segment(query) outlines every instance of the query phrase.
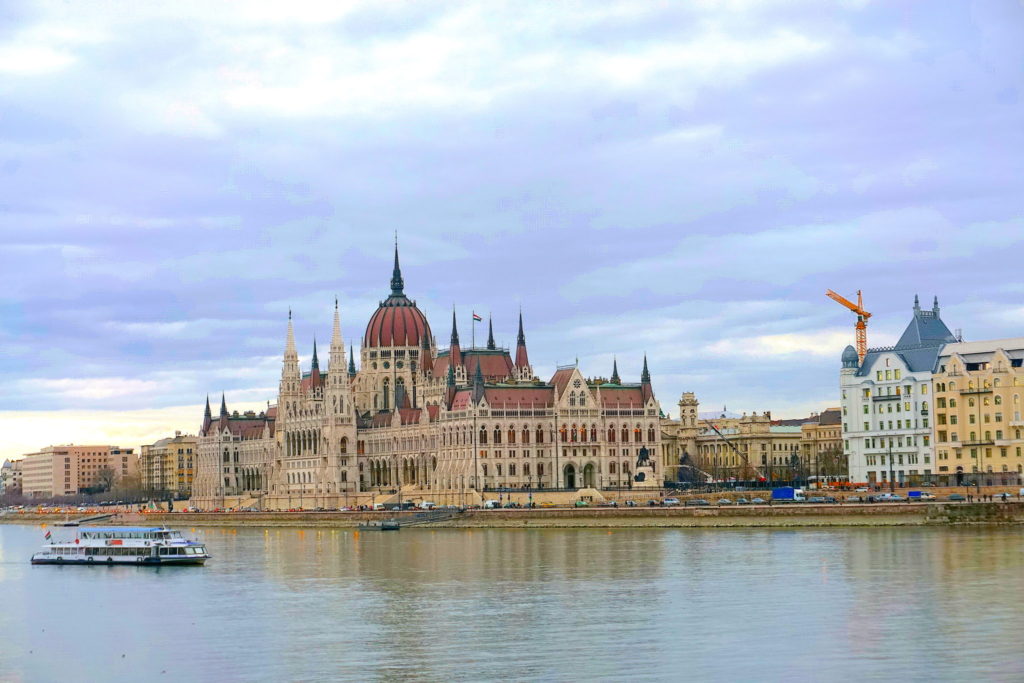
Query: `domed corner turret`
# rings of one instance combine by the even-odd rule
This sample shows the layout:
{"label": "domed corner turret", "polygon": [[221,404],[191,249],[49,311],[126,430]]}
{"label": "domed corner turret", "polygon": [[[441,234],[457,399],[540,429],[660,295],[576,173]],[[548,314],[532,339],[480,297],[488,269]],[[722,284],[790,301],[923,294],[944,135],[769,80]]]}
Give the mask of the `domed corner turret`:
{"label": "domed corner turret", "polygon": [[855,368],[859,367],[859,358],[855,348],[851,345],[848,345],[844,350],[842,354],[842,364],[843,368]]}

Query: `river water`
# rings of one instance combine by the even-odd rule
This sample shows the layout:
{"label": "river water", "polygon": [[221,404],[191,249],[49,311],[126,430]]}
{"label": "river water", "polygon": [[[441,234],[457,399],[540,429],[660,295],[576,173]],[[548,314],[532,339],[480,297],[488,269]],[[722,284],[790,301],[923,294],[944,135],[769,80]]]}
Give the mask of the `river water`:
{"label": "river water", "polygon": [[43,540],[41,527],[0,525],[0,681],[221,681],[746,680],[1024,680],[1024,533],[1017,529],[649,530],[405,530],[395,533],[289,529],[184,529],[205,542],[215,558],[203,568],[30,566],[27,559]]}

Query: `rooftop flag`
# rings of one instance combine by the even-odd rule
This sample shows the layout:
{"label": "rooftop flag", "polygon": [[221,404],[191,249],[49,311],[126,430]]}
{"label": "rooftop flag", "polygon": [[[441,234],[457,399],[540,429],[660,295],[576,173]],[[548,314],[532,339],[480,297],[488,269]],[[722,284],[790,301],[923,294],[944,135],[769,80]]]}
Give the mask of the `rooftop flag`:
{"label": "rooftop flag", "polygon": [[477,314],[474,311],[472,315],[474,323],[475,322],[482,322],[482,317]]}

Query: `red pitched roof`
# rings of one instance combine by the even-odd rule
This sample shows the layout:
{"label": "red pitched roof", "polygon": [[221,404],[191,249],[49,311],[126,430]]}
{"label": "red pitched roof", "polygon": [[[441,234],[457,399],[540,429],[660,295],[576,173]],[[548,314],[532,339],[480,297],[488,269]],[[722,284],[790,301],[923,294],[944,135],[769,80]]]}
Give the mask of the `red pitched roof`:
{"label": "red pitched roof", "polygon": [[557,369],[549,383],[557,387],[559,395],[563,394],[575,369],[574,367]]}
{"label": "red pitched roof", "polygon": [[521,407],[527,409],[533,406],[538,408],[551,406],[554,402],[553,387],[524,386],[520,387],[512,386],[507,387],[485,388],[485,397],[489,405],[493,408],[512,408]]}
{"label": "red pitched roof", "polygon": [[644,406],[646,401],[643,395],[643,391],[641,387],[616,387],[604,385],[600,387],[600,394],[602,406],[606,408],[613,408],[617,406],[627,406],[632,405],[636,408],[640,408]]}
{"label": "red pitched roof", "polygon": [[484,379],[488,381],[499,381],[511,377],[514,371],[514,366],[510,355],[505,350],[500,352],[472,350],[463,353],[464,366],[467,372],[467,377],[471,378],[475,376],[478,364]]}
{"label": "red pitched roof", "polygon": [[420,423],[421,414],[421,410],[412,408],[401,408],[399,412],[402,425],[415,424]]}
{"label": "red pitched roof", "polygon": [[466,410],[470,405],[472,397],[472,390],[464,389],[456,392],[455,396],[452,403],[452,410]]}

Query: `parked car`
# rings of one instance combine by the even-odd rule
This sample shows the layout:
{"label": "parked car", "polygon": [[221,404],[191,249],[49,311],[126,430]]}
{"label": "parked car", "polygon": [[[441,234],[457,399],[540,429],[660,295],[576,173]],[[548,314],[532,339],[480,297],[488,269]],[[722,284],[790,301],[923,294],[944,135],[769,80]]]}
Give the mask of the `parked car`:
{"label": "parked car", "polygon": [[708,506],[711,504],[707,500],[703,499],[690,499],[685,502],[685,506]]}
{"label": "parked car", "polygon": [[869,502],[900,502],[905,500],[905,498],[899,494],[889,493],[883,493],[869,497]]}
{"label": "parked car", "polygon": [[586,501],[582,500],[576,500],[574,504],[575,507],[588,507],[589,505],[590,504]]}
{"label": "parked car", "polygon": [[747,498],[743,497],[741,497],[736,499],[735,503],[741,505],[749,504],[750,502]]}
{"label": "parked car", "polygon": [[636,501],[634,500],[628,500],[624,502],[627,507],[636,507],[637,505]]}
{"label": "parked car", "polygon": [[807,499],[807,503],[813,503],[822,504],[827,502],[824,496],[814,496]]}
{"label": "parked car", "polygon": [[732,500],[727,498],[722,498],[717,501],[718,506],[719,505],[732,505],[734,504]]}
{"label": "parked car", "polygon": [[486,500],[483,505],[484,509],[498,509],[501,505],[499,501],[495,500]]}
{"label": "parked car", "polygon": [[966,497],[958,493],[954,493],[949,495],[947,500],[954,502],[962,502],[966,500]]}
{"label": "parked car", "polygon": [[825,496],[824,498],[824,502],[830,504],[837,504],[840,502],[835,497],[831,496]]}
{"label": "parked car", "polygon": [[663,506],[680,506],[680,501],[678,498],[671,497],[663,499],[662,503]]}
{"label": "parked car", "polygon": [[756,497],[751,500],[751,504],[759,505],[764,504],[766,503],[765,499],[758,497]]}
{"label": "parked car", "polygon": [[854,490],[857,492],[868,492],[868,487],[865,487],[861,486],[863,487],[858,487]]}

